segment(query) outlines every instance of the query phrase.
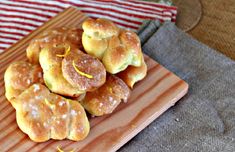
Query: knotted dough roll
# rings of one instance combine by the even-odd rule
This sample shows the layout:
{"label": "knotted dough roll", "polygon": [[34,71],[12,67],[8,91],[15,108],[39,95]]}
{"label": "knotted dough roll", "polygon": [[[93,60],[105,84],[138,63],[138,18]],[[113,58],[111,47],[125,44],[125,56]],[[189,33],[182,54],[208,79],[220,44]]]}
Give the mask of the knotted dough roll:
{"label": "knotted dough roll", "polygon": [[37,83],[43,83],[42,70],[40,66],[38,65],[33,65],[30,63],[23,61],[19,61],[17,62],[11,63],[7,69],[4,75],[5,89],[5,95],[7,99],[11,102],[12,99],[15,98],[22,92],[26,89],[30,87],[32,84]]}
{"label": "knotted dough roll", "polygon": [[125,70],[120,72],[116,75],[123,80],[130,88],[133,88],[134,84],[139,81],[143,79],[147,74],[147,66],[145,62],[143,56],[142,58],[142,62],[140,67],[130,66],[128,66]]}
{"label": "knotted dough roll", "polygon": [[63,75],[68,82],[73,86],[77,87],[80,90],[87,92],[88,91],[93,91],[101,86],[105,83],[106,79],[106,71],[102,63],[96,58],[90,55],[81,52],[77,53],[72,52],[66,56],[62,61],[62,69]]}
{"label": "knotted dough roll", "polygon": [[70,47],[74,47],[80,49],[82,48],[82,44],[81,39],[83,30],[82,29],[74,28],[62,27],[58,27],[60,28],[50,29],[43,32],[30,42],[30,43],[26,51],[29,61],[34,64],[39,63],[39,54],[42,49],[46,47],[49,47],[57,45],[64,43],[69,43],[70,45]]}
{"label": "knotted dough roll", "polygon": [[83,107],[76,101],[64,98],[58,95],[51,93],[44,85],[38,84],[34,84],[22,93],[15,99],[14,98],[14,103],[16,111],[16,118],[19,128],[30,137],[33,141],[38,142],[42,142],[46,141],[50,139],[56,139],[61,140],[66,138],[71,140],[78,141],[84,139],[88,134],[90,129],[89,122]]}
{"label": "knotted dough roll", "polygon": [[104,19],[96,19],[98,20],[90,19],[86,19],[88,20],[84,21],[82,27],[84,31],[82,35],[82,43],[86,52],[100,59],[102,59],[104,52],[107,50],[108,46],[108,39],[112,37],[113,36],[118,36],[119,34],[119,29],[115,24],[108,20]]}
{"label": "knotted dough roll", "polygon": [[64,44],[57,47],[45,48],[41,51],[39,59],[44,73],[43,77],[46,85],[52,92],[67,96],[73,97],[77,97],[81,94],[85,93],[87,91],[92,91],[97,88],[104,84],[106,79],[106,71],[102,63],[97,59],[87,54],[85,54],[77,49],[71,48],[68,44]]}
{"label": "knotted dough roll", "polygon": [[57,47],[55,47],[45,48],[41,50],[39,58],[40,64],[43,70],[43,78],[46,85],[52,92],[67,96],[76,97],[83,93],[85,93],[84,92],[73,86],[64,78],[62,71],[62,65],[63,55],[66,54],[66,51],[70,50],[69,45],[61,45]]}
{"label": "knotted dough roll", "polygon": [[83,98],[80,102],[87,111],[91,114],[95,116],[101,116],[103,115],[112,113],[115,108],[119,105],[121,101],[126,102],[130,95],[130,90],[126,84],[119,78],[113,75],[108,75],[107,78],[106,83],[102,86],[96,90],[92,92],[87,92],[84,99]]}
{"label": "knotted dough roll", "polygon": [[115,74],[126,69],[128,65],[136,66],[137,67],[141,66],[141,58],[142,54],[140,41],[138,37],[134,32],[121,29],[118,28],[115,24],[108,20],[104,19],[88,19],[83,23],[82,27],[84,31],[82,37],[82,43],[86,52],[100,59],[103,63],[106,69],[110,73]]}

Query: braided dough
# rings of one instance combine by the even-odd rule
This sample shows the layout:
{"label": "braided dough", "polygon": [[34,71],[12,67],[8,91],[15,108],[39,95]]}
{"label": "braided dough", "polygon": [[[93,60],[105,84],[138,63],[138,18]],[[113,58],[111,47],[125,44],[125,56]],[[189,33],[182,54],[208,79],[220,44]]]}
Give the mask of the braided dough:
{"label": "braided dough", "polygon": [[[90,126],[84,108],[90,113],[95,116],[100,116],[112,113],[121,102],[126,102],[130,95],[130,89],[137,82],[143,79],[147,73],[147,67],[144,60],[141,48],[140,40],[134,32],[118,28],[113,22],[105,19],[87,19],[82,26],[83,30],[74,28],[69,28],[65,27],[47,30],[31,41],[29,46],[26,51],[30,63],[24,62],[17,62],[10,65],[6,71],[4,76],[6,92],[6,96],[16,110],[16,118],[19,128],[31,138],[34,142],[43,142],[52,139],[62,140],[66,138],[71,140],[78,141],[83,139],[89,134]],[[67,99],[59,95],[68,96],[71,99]],[[84,48],[87,54],[81,51]]]}
{"label": "braided dough", "polygon": [[27,55],[28,58],[31,63],[38,64],[39,62],[39,57],[40,51],[44,48],[54,46],[60,44],[66,43],[75,48],[81,49],[83,48],[82,45],[81,38],[83,30],[75,28],[59,27],[61,28],[50,29],[43,32],[33,40],[31,42],[28,47],[26,51]]}
{"label": "braided dough", "polygon": [[89,54],[101,59],[106,69],[110,73],[115,74],[126,69],[130,65],[137,67],[141,66],[141,62],[142,53],[141,48],[140,41],[138,37],[134,32],[121,29],[118,28],[115,24],[108,20],[104,19],[88,19],[83,23],[82,27],[84,31],[82,37],[82,43],[86,52]]}
{"label": "braided dough", "polygon": [[[71,52],[70,54],[65,57],[62,61],[62,69],[63,75],[68,82],[73,86],[74,86],[80,89],[78,90],[89,91],[93,91],[101,86],[105,83],[106,79],[106,71],[102,63],[96,58],[87,54],[83,53],[82,52],[78,53]],[[89,76],[86,76],[82,75],[77,72],[74,66],[81,71],[87,75]]]}
{"label": "braided dough", "polygon": [[92,92],[87,92],[85,98],[80,102],[86,110],[90,113],[95,116],[99,116],[112,113],[115,108],[119,105],[121,101],[126,102],[130,95],[130,90],[126,84],[119,78],[113,75],[108,75],[107,78],[106,83],[102,86],[96,90]]}
{"label": "braided dough", "polygon": [[46,85],[52,92],[67,96],[76,97],[83,93],[85,93],[84,92],[73,86],[64,78],[62,71],[62,60],[64,59],[55,55],[60,54],[64,54],[65,50],[63,47],[53,47],[49,48],[45,48],[41,50],[39,58],[40,64],[43,70],[43,78]]}
{"label": "braided dough", "polygon": [[[78,50],[71,48],[69,52],[66,56],[63,57],[57,56],[65,53],[65,48],[57,47],[53,47],[51,48],[45,48],[41,51],[39,60],[43,70],[44,74],[44,79],[45,83],[50,90],[56,93],[63,95],[72,97],[76,97],[83,93],[88,91],[92,91],[96,89],[105,83],[106,77],[106,71],[102,63],[97,59]],[[75,70],[77,69],[83,73],[89,74],[93,78],[88,78]]]}
{"label": "braided dough", "polygon": [[130,88],[133,88],[134,84],[139,81],[143,79],[147,74],[147,66],[145,62],[143,56],[142,58],[142,62],[140,67],[130,66],[126,67],[128,68],[124,70],[117,74],[117,76],[123,80]]}
{"label": "braided dough", "polygon": [[30,137],[33,141],[37,142],[41,142],[46,141],[50,139],[57,139],[61,140],[66,138],[71,140],[78,141],[84,139],[88,134],[90,128],[87,116],[82,106],[76,101],[64,98],[58,95],[52,93],[43,85],[39,84],[35,84],[28,88],[22,93],[15,99],[14,98],[16,113],[16,118],[19,128]]}
{"label": "braided dough", "polygon": [[42,70],[40,66],[38,65],[33,65],[27,62],[23,61],[19,61],[17,62],[11,63],[7,69],[4,76],[5,86],[5,95],[7,99],[11,102],[12,99],[15,98],[22,92],[26,89],[30,87],[32,84],[37,83],[43,83],[42,72]]}

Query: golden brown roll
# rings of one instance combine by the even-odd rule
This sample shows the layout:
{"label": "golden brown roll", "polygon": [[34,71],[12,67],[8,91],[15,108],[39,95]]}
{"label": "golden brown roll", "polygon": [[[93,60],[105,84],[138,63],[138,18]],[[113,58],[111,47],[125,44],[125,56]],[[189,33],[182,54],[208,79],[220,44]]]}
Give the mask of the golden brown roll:
{"label": "golden brown roll", "polygon": [[56,139],[61,140],[66,138],[71,140],[78,141],[84,139],[88,135],[90,127],[89,122],[83,107],[76,101],[64,98],[58,95],[52,93],[43,85],[39,84],[35,84],[26,90],[15,99],[14,99],[16,111],[16,118],[19,128],[30,137],[33,141],[38,142],[42,142],[46,141],[50,139]]}
{"label": "golden brown roll", "polygon": [[82,48],[82,44],[81,39],[83,30],[81,29],[74,28],[60,27],[61,28],[50,29],[41,33],[41,34],[31,41],[26,51],[27,52],[27,56],[30,62],[33,63],[39,63],[39,54],[42,49],[46,47],[50,47],[63,43],[69,43],[71,47],[74,47],[80,49]]}
{"label": "golden brown roll", "polygon": [[96,90],[92,92],[87,92],[85,97],[81,102],[81,103],[86,110],[91,114],[95,116],[101,116],[103,115],[112,113],[115,108],[119,105],[121,101],[126,102],[130,95],[130,90],[126,84],[119,78],[113,75],[108,75],[107,78],[106,83],[102,86]]}
{"label": "golden brown roll", "polygon": [[140,41],[137,35],[133,32],[119,29],[114,23],[105,19],[87,19],[82,26],[84,31],[82,38],[82,43],[86,52],[89,54],[101,59],[106,69],[110,73],[115,74],[126,69],[128,65],[132,65],[137,67],[141,66],[141,59],[142,53],[141,48]]}
{"label": "golden brown roll", "polygon": [[96,19],[96,20],[90,18],[83,22],[83,23],[82,27],[86,34],[87,35],[98,39],[101,38],[107,38],[116,35],[117,37],[119,30],[119,29],[114,23],[109,20],[101,18]]}
{"label": "golden brown roll", "polygon": [[10,101],[14,98],[16,97],[22,92],[33,84],[36,83],[43,83],[42,70],[40,66],[38,65],[33,65],[27,62],[23,61],[20,61],[10,64],[6,71],[4,76],[5,86],[5,94],[6,98]]}
{"label": "golden brown roll", "polygon": [[44,79],[45,83],[52,92],[67,96],[73,97],[77,97],[81,94],[85,93],[87,91],[92,91],[104,84],[106,79],[106,71],[102,63],[96,58],[82,52],[77,49],[71,48],[66,43],[64,47],[58,46],[60,47],[45,48],[41,51],[39,59],[44,73]]}
{"label": "golden brown roll", "polygon": [[96,58],[90,55],[83,53],[78,53],[72,52],[66,56],[62,61],[62,69],[63,75],[65,78],[71,85],[76,87],[85,92],[88,91],[92,91],[96,89],[105,83],[106,79],[106,71],[102,63]]}
{"label": "golden brown roll", "polygon": [[117,74],[117,76],[123,80],[130,88],[133,88],[134,84],[139,81],[143,79],[147,74],[147,66],[144,60],[144,58],[142,58],[142,63],[140,67],[129,66],[123,71]]}
{"label": "golden brown roll", "polygon": [[108,20],[104,19],[98,19],[96,20],[92,19],[88,19],[83,23],[82,27],[84,30],[85,31],[82,36],[82,41],[84,48],[87,53],[92,55],[100,59],[102,59],[103,54],[106,50],[108,46],[108,39],[113,36],[118,36],[119,32],[119,29],[115,24]]}
{"label": "golden brown roll", "polygon": [[[43,78],[46,85],[52,92],[67,96],[74,97],[76,97],[83,93],[85,92],[83,91],[82,91],[78,88],[70,84],[64,77],[62,71],[62,61],[65,55],[72,51],[68,44],[64,44],[64,47],[62,44],[57,47],[45,48],[41,50],[39,58],[40,64],[43,70]],[[78,51],[80,50],[75,50]]]}
{"label": "golden brown roll", "polygon": [[141,66],[141,60],[142,54],[140,46],[140,42],[138,37],[134,32],[123,30],[120,31],[119,37],[113,36],[114,37],[110,38],[108,48],[105,52],[102,59],[103,64],[104,64],[107,71],[113,74],[115,74],[126,69],[129,66],[127,65],[132,65],[137,67]]}

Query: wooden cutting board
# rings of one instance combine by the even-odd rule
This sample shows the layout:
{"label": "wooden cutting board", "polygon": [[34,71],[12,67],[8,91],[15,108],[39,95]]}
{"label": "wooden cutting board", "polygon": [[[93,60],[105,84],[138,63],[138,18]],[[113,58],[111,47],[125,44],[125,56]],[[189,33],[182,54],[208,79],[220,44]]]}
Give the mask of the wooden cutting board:
{"label": "wooden cutting board", "polygon": [[188,84],[171,72],[147,56],[144,57],[148,67],[148,73],[145,79],[135,85],[128,103],[124,103],[118,106],[118,107],[112,114],[100,117],[92,118],[90,120],[91,126],[91,130],[87,138],[80,142],[75,142],[68,140],[56,141],[58,140],[52,140],[42,143],[36,143],[30,140],[17,126],[15,115],[15,111],[8,101],[6,99],[4,93],[5,93],[3,76],[6,69],[12,61],[26,60],[26,55],[25,50],[31,39],[46,29],[48,29],[62,26],[81,27],[82,23],[87,17],[75,8],[70,7],[65,10],[36,30],[24,38],[0,55],[0,66],[1,64],[0,73],[0,151],[15,151],[19,152],[26,151],[57,151],[58,146],[65,151],[74,150],[74,151],[101,152],[115,151],[122,146],[148,125],[155,119],[164,112],[188,92]]}

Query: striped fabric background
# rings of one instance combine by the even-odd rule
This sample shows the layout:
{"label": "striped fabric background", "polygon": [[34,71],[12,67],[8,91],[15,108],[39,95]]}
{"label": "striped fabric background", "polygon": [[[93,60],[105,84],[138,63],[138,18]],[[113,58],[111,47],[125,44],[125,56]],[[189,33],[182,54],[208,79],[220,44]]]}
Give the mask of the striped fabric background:
{"label": "striped fabric background", "polygon": [[177,8],[173,6],[169,6],[165,4],[161,4],[149,2],[140,1],[136,0],[95,0],[97,1],[89,0],[56,0],[52,1],[24,0],[1,0],[0,3],[0,53],[39,26],[66,8],[70,6],[74,6],[91,17],[96,18],[106,18],[111,20],[121,27],[127,28],[136,31],[145,19],[157,19],[161,21],[170,21],[175,22],[176,20]]}

